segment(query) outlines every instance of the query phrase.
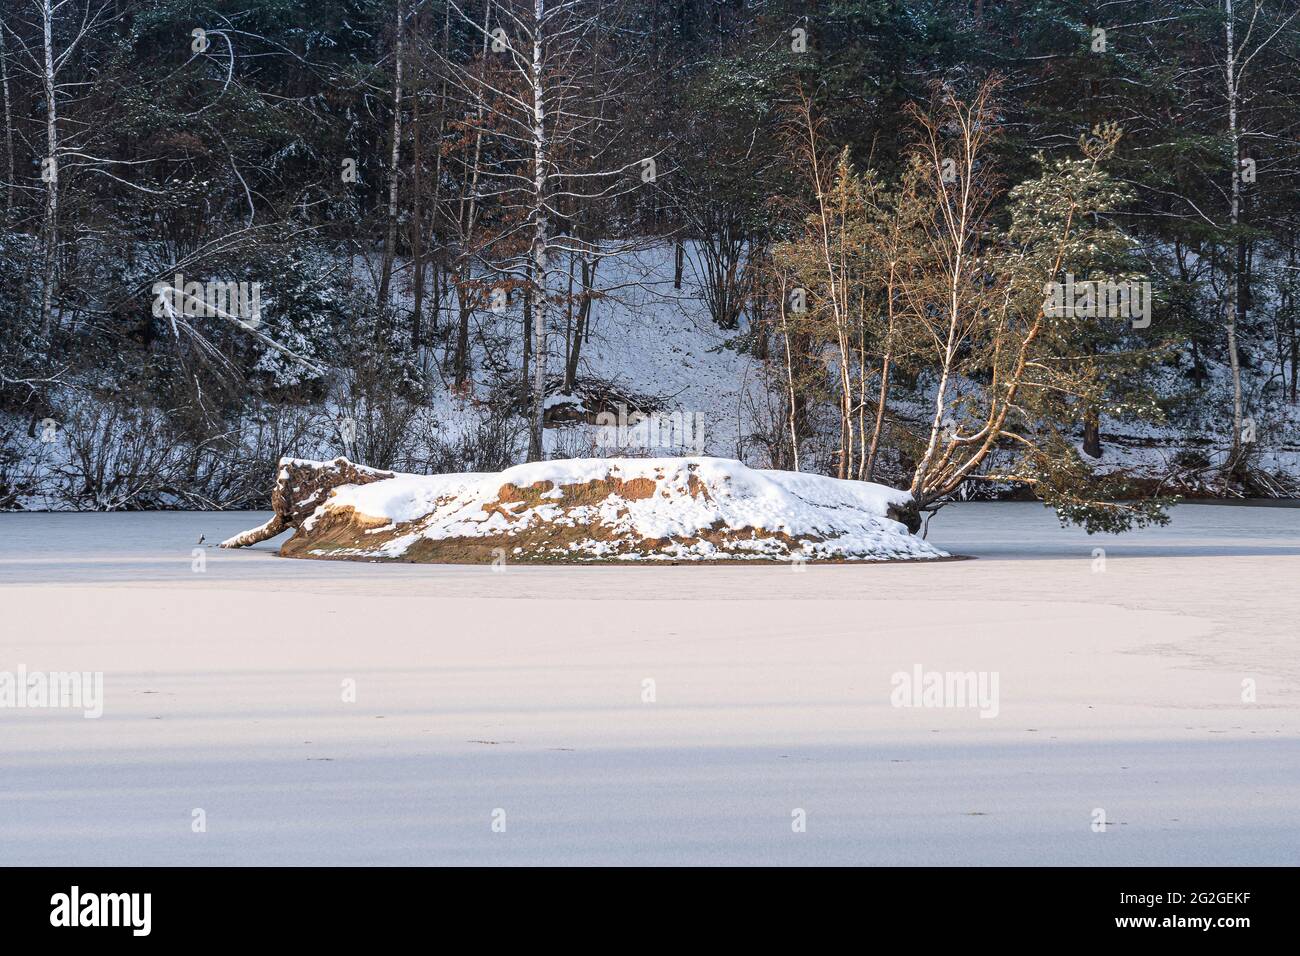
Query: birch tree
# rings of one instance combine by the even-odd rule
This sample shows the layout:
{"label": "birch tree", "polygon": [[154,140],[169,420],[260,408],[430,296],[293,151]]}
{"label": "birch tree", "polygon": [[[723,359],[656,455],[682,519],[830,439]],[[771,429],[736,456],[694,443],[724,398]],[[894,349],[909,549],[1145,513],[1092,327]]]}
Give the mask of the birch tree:
{"label": "birch tree", "polygon": [[394,262],[398,220],[398,196],[403,125],[402,120],[403,73],[405,53],[405,26],[406,10],[404,0],[396,0],[394,23],[394,41],[393,94],[386,227],[378,295],[378,306],[381,312],[380,328],[383,328],[382,313],[389,305],[389,290]]}
{"label": "birch tree", "polygon": [[1247,164],[1252,164],[1251,178],[1253,182],[1253,159],[1243,154],[1243,142],[1251,133],[1242,126],[1242,103],[1244,78],[1253,59],[1267,48],[1296,17],[1296,12],[1287,16],[1275,27],[1261,23],[1262,0],[1254,0],[1240,44],[1237,39],[1237,12],[1234,0],[1223,0],[1224,44],[1223,79],[1227,119],[1227,135],[1231,165],[1227,229],[1231,251],[1224,258],[1224,287],[1223,320],[1232,386],[1232,439],[1224,467],[1225,481],[1237,472],[1243,460],[1244,411],[1242,369],[1238,339],[1246,314],[1242,293],[1246,252],[1242,229],[1243,174]]}
{"label": "birch tree", "polygon": [[6,217],[12,216],[14,203],[14,192],[16,181],[14,142],[14,126],[11,102],[9,74],[9,61],[5,37],[8,26],[0,19],[0,93],[2,93],[5,130],[6,157],[7,161],[5,185],[6,201]]}
{"label": "birch tree", "polygon": [[43,232],[44,254],[41,313],[42,337],[48,341],[51,331],[51,311],[54,292],[55,264],[58,244],[59,144],[55,60],[53,48],[53,21],[55,10],[63,4],[49,0],[38,0],[43,35],[41,73],[46,115],[46,154],[42,168],[42,178],[46,185],[46,196]]}
{"label": "birch tree", "polygon": [[[33,33],[39,38],[39,46],[28,42],[6,22],[2,28],[16,44],[18,69],[34,80],[40,92],[43,116],[43,148],[39,155],[39,177],[44,197],[40,231],[42,244],[40,326],[42,339],[48,342],[53,331],[55,302],[58,282],[57,269],[60,246],[60,197],[64,159],[71,156],[81,160],[92,160],[65,141],[60,120],[60,101],[69,99],[84,84],[77,79],[63,80],[67,68],[75,65],[78,51],[91,35],[115,19],[115,8],[111,0],[87,0],[79,9],[73,0],[29,0],[28,12]],[[12,163],[12,126],[8,122],[7,145]],[[8,115],[8,69],[5,65],[6,111]]]}
{"label": "birch tree", "polygon": [[[887,197],[853,173],[845,155],[830,173],[813,122],[798,155],[808,170],[813,196],[800,239],[776,246],[774,258],[806,287],[807,309],[799,324],[811,332],[812,362],[835,399],[840,426],[839,476],[860,478],[874,471],[888,394],[890,369],[903,353],[917,376],[916,398],[926,411],[897,450],[912,463],[909,489],[919,509],[934,510],[973,481],[1009,483],[1028,487],[1062,516],[1095,532],[1163,520],[1160,501],[1117,501],[1133,492],[1087,467],[1073,444],[1091,409],[1114,415],[1155,416],[1155,406],[1140,390],[1135,372],[1148,354],[1141,347],[1105,352],[1082,347],[1099,339],[1095,324],[1115,320],[1100,312],[1055,311],[1043,294],[1075,271],[1101,281],[1141,279],[1133,274],[1102,274],[1099,263],[1130,259],[1133,245],[1108,218],[1129,196],[1103,169],[1120,137],[1117,127],[1099,127],[1079,141],[1080,158],[1041,160],[1040,174],[1005,193],[995,158],[998,139],[996,81],[989,81],[966,100],[942,86],[929,107],[914,109],[915,141],[900,183]],[[876,425],[867,439],[866,407],[875,403]],[[1116,379],[1135,381],[1121,397],[1111,386]],[[866,386],[873,376],[880,384],[873,401]],[[997,221],[1004,208],[1010,225]]]}
{"label": "birch tree", "polygon": [[1083,463],[1073,445],[1073,434],[1093,410],[1156,418],[1154,400],[1132,393],[1117,402],[1105,387],[1117,369],[1136,370],[1145,358],[1141,349],[1102,355],[1081,355],[1080,344],[1092,338],[1091,324],[1117,320],[1099,310],[1055,309],[1044,296],[1076,270],[1083,274],[1101,248],[1130,246],[1107,218],[1127,200],[1127,193],[1103,170],[1121,136],[1118,127],[1106,126],[1079,140],[1080,158],[1041,162],[1043,171],[1010,191],[1010,225],[1004,233],[992,221],[993,201],[1001,188],[991,157],[998,133],[993,80],[964,102],[945,89],[929,111],[915,111],[921,132],[908,175],[915,185],[905,191],[921,203],[914,240],[925,251],[899,281],[906,319],[928,348],[924,363],[935,377],[932,410],[909,490],[922,509],[936,507],[969,481],[1007,482],[1028,487],[1063,517],[1093,531],[1115,531],[1165,519],[1161,501],[1142,497],[1121,481],[1095,472]]}
{"label": "birch tree", "polygon": [[504,223],[481,253],[484,264],[511,278],[525,290],[526,312],[531,318],[531,394],[529,398],[529,461],[544,458],[543,428],[549,369],[551,327],[558,283],[557,256],[590,251],[590,244],[574,234],[571,223],[588,207],[605,203],[645,185],[644,172],[656,157],[649,145],[634,143],[630,125],[611,107],[636,81],[632,55],[596,56],[603,47],[618,52],[617,25],[623,12],[619,4],[596,0],[497,0],[481,19],[455,0],[448,1],[463,26],[486,43],[486,69],[477,69],[447,61],[449,79],[476,105],[483,104],[479,133],[492,144],[477,143],[483,198],[472,190],[471,201],[493,201]]}

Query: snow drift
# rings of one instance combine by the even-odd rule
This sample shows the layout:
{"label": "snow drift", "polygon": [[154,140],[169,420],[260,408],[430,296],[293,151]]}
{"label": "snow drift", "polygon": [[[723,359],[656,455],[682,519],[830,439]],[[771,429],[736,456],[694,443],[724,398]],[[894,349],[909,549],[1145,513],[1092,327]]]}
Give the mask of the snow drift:
{"label": "snow drift", "polygon": [[492,474],[405,475],[366,469],[341,458],[327,463],[285,459],[281,463],[275,498],[276,514],[266,525],[225,542],[229,548],[249,544],[294,526],[296,533],[280,549],[286,556],[451,563],[530,562],[773,560],[886,560],[939,558],[946,554],[910,533],[920,525],[910,494],[880,485],[781,471],[752,469],[733,459],[699,458],[577,459],[525,464]]}

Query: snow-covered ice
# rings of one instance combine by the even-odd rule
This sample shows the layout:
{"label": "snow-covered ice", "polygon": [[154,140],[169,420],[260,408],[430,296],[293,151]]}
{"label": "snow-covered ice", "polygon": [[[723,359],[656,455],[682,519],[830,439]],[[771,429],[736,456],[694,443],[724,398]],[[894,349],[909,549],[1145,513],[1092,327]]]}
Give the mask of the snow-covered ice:
{"label": "snow-covered ice", "polygon": [[[8,864],[460,864],[465,863],[1296,864],[1300,791],[1300,508],[1203,505],[1176,507],[1171,526],[1107,539],[1061,528],[1038,504],[954,504],[932,519],[930,541],[974,561],[849,565],[518,567],[368,564],[280,560],[271,542],[240,552],[210,546],[266,516],[248,513],[0,514],[0,669],[104,671],[104,715],[96,721],[70,710],[0,710],[0,860]],[[924,670],[998,674],[999,711],[891,707],[892,675]],[[206,833],[192,832],[193,810],[205,811]],[[793,811],[805,811],[806,833],[792,832]],[[355,681],[356,702],[343,702],[344,681]],[[494,811],[504,810],[505,832],[492,831]]]}

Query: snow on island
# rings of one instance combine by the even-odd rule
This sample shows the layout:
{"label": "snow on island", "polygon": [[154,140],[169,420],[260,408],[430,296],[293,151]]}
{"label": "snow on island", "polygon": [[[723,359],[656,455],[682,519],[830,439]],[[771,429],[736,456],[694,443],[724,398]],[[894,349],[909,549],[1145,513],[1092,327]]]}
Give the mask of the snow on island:
{"label": "snow on island", "polygon": [[498,473],[418,476],[372,470],[340,458],[330,462],[282,459],[273,504],[277,513],[267,524],[224,542],[229,548],[261,541],[291,527],[297,531],[281,548],[282,556],[447,563],[770,560],[903,560],[943,558],[947,555],[910,532],[919,525],[909,493],[880,485],[784,471],[752,469],[736,460],[705,457],[560,460],[519,465]]}

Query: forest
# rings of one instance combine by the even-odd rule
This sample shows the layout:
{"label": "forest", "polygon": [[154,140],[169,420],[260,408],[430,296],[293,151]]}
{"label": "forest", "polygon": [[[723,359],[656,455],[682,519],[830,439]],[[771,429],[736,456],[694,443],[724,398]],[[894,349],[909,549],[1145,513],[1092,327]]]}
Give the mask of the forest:
{"label": "forest", "polygon": [[1092,532],[1165,521],[1167,505],[1181,497],[1294,497],[1300,489],[1297,310],[1300,306],[1300,7],[1290,0],[281,0],[1,0],[0,59],[5,131],[0,167],[0,508],[10,510],[264,509],[278,458],[344,456],[368,467],[425,473],[481,472],[544,459],[698,453],[909,490],[922,511],[969,497],[1036,497]]}

